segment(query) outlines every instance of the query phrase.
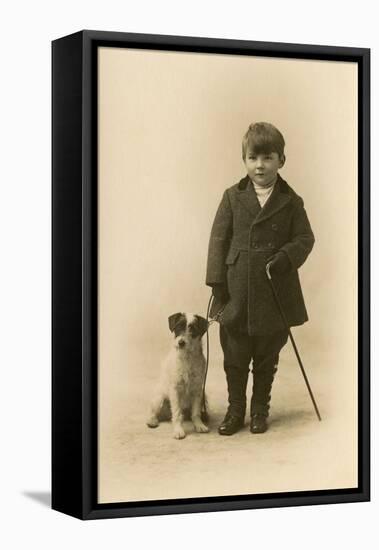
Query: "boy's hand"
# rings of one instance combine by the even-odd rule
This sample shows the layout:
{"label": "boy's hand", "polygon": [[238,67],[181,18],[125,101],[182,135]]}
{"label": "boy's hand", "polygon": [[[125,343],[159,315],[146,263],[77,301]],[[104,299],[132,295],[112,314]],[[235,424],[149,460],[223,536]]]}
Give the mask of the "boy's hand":
{"label": "boy's hand", "polygon": [[274,255],[275,256],[270,257],[267,263],[269,267],[270,273],[273,275],[283,275],[287,273],[291,270],[291,263],[285,252],[280,251]]}
{"label": "boy's hand", "polygon": [[212,286],[212,293],[214,297],[222,302],[227,302],[229,298],[229,295],[227,287],[225,284],[220,283]]}

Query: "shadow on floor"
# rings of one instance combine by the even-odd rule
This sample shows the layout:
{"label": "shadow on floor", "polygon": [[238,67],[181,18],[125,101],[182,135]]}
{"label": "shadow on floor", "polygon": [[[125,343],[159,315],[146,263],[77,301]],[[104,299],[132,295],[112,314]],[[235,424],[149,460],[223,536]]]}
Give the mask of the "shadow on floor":
{"label": "shadow on floor", "polygon": [[298,425],[302,425],[307,424],[316,418],[314,412],[312,411],[296,410],[298,411],[293,411],[280,415],[273,415],[270,422],[270,426],[274,427],[282,425],[284,427],[294,427]]}
{"label": "shadow on floor", "polygon": [[37,491],[24,491],[22,494],[27,497],[35,501],[44,506],[51,507],[51,493],[49,492]]}

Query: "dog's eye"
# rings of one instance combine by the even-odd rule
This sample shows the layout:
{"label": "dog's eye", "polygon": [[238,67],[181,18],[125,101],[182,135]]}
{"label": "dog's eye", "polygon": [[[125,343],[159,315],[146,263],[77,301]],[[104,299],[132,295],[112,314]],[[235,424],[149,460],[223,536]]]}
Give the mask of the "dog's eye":
{"label": "dog's eye", "polygon": [[186,325],[186,323],[182,321],[181,320],[174,328],[174,332],[176,337],[177,336],[185,331]]}
{"label": "dog's eye", "polygon": [[189,326],[188,327],[190,332],[193,337],[197,337],[199,334],[198,327],[197,329],[196,325],[189,324]]}

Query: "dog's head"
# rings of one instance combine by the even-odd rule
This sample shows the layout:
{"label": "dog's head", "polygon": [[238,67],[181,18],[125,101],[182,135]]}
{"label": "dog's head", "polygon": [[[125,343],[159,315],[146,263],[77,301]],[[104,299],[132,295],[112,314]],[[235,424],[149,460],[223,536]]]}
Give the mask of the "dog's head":
{"label": "dog's head", "polygon": [[187,313],[183,313],[179,312],[172,315],[168,318],[170,331],[174,333],[175,339],[175,346],[179,349],[190,349],[195,342],[199,343],[208,326],[207,320],[199,315]]}

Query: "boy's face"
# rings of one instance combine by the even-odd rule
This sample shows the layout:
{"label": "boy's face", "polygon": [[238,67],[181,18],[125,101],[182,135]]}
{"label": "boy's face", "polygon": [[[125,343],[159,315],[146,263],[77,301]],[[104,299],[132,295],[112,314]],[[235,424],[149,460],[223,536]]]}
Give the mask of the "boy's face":
{"label": "boy's face", "polygon": [[268,154],[256,154],[248,150],[246,154],[246,157],[244,162],[249,176],[257,185],[264,186],[268,186],[276,181],[278,171],[284,164],[284,157],[279,157],[278,152],[272,152]]}

